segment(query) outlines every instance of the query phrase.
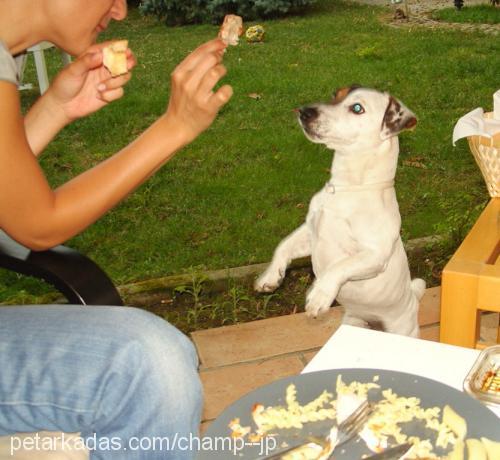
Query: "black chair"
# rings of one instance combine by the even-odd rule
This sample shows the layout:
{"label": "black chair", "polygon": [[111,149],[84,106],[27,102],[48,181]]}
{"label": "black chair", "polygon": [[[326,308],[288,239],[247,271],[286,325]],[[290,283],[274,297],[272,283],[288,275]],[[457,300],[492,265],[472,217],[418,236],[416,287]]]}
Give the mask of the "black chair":
{"label": "black chair", "polygon": [[70,304],[87,305],[99,305],[122,306],[123,302],[114,284],[105,272],[93,261],[77,251],[61,245],[45,251],[33,251],[19,244],[0,230],[0,267],[9,270],[43,280],[56,288],[67,299]]}

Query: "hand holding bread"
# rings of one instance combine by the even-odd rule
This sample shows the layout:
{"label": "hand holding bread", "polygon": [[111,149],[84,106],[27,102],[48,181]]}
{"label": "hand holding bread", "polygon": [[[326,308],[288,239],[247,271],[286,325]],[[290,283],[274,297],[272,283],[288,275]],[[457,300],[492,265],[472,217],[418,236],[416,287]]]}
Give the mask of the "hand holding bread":
{"label": "hand holding bread", "polygon": [[223,52],[227,45],[218,38],[202,45],[185,58],[176,68],[171,75],[171,94],[166,116],[182,136],[186,143],[191,141],[211,125],[221,107],[231,98],[233,92],[231,86],[225,85],[216,90],[214,88],[220,80],[226,74],[226,70],[222,63]]}
{"label": "hand holding bread", "polygon": [[243,22],[241,17],[234,15],[226,15],[219,31],[218,38],[202,45],[189,55],[172,73],[171,83],[172,91],[166,118],[175,123],[187,142],[189,142],[211,125],[221,107],[228,102],[233,93],[231,86],[225,85],[214,91],[214,87],[226,73],[226,69],[222,64],[223,55],[228,45],[237,45],[239,37],[243,32]]}
{"label": "hand holding bread", "polygon": [[124,93],[124,87],[131,78],[130,70],[136,65],[134,56],[128,48],[125,52],[127,73],[112,78],[109,71],[103,66],[103,49],[110,43],[100,43],[92,46],[84,53],[62,69],[52,82],[46,94],[41,100],[52,110],[62,114],[65,124],[93,113],[105,106],[109,103],[122,97]]}

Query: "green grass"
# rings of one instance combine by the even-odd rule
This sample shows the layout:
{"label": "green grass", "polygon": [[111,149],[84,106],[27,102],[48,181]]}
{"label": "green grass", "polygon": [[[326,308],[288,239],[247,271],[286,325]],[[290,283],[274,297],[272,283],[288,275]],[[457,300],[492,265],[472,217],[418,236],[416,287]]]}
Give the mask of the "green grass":
{"label": "green grass", "polygon": [[[268,32],[265,44],[243,44],[229,50],[224,61],[229,71],[225,81],[233,86],[235,95],[209,130],[181,152],[133,195],[68,244],[95,259],[119,284],[182,272],[189,267],[202,265],[214,269],[268,261],[277,243],[304,220],[310,198],[327,181],[332,153],[305,140],[291,109],[309,102],[329,99],[334,89],[355,82],[389,91],[419,115],[417,130],[400,136],[401,156],[396,185],[403,222],[403,235],[406,239],[430,235],[451,216],[456,217],[487,198],[486,188],[464,140],[454,149],[450,137],[456,119],[477,106],[491,109],[493,92],[497,89],[500,63],[497,40],[481,34],[422,29],[393,29],[377,20],[383,9],[323,0],[307,15],[262,22]],[[123,99],[96,114],[65,129],[45,152],[41,163],[51,184],[57,186],[119,150],[133,139],[165,110],[168,99],[170,72],[189,51],[217,34],[217,27],[209,25],[168,28],[150,18],[142,18],[134,9],[126,22],[114,24],[103,38],[128,38],[139,62]],[[11,302],[30,300],[26,293],[41,288],[4,272],[0,279],[0,300]],[[406,166],[402,161],[419,156],[427,169]],[[52,73],[61,63],[56,51],[47,53]],[[34,99],[36,92],[22,92],[24,107]],[[260,101],[247,96],[251,93],[260,93]],[[31,67],[26,79],[36,80]]]}
{"label": "green grass", "polygon": [[432,17],[436,19],[448,22],[463,23],[475,23],[498,24],[500,23],[500,8],[490,5],[475,5],[463,7],[460,11],[454,8],[447,8],[434,11]]}

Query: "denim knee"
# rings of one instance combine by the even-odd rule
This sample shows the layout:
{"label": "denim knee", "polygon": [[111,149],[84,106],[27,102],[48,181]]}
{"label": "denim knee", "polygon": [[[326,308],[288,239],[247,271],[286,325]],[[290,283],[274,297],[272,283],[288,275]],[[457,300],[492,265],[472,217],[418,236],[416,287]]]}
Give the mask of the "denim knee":
{"label": "denim knee", "polygon": [[157,359],[165,358],[164,353],[179,361],[178,365],[185,365],[192,366],[196,369],[199,363],[197,353],[193,344],[186,335],[166,321],[156,315],[142,309],[131,307],[119,307],[121,314],[119,320],[121,327],[126,327],[123,331],[124,335],[123,340],[140,344],[143,353],[147,354],[158,355]]}
{"label": "denim knee", "polygon": [[[103,426],[113,419],[122,417],[126,413],[136,419],[138,432],[142,431],[140,426],[143,422],[145,430],[148,423],[146,419],[156,419],[155,425],[169,431],[184,433],[196,431],[200,421],[203,396],[201,384],[197,370],[198,360],[196,351],[191,341],[182,333],[163,319],[146,311],[131,307],[119,308],[110,312],[113,325],[111,333],[115,351],[110,357],[109,368],[104,379],[105,387],[109,390],[96,416],[99,425]],[[153,435],[149,427],[147,435]]]}

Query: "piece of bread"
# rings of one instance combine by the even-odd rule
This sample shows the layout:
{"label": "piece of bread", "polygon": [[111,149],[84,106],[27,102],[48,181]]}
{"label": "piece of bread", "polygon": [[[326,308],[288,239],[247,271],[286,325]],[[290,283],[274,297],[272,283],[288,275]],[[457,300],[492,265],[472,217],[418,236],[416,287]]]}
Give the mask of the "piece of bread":
{"label": "piece of bread", "polygon": [[127,58],[126,51],[128,47],[128,40],[118,40],[120,41],[115,41],[110,44],[103,49],[103,62],[104,66],[108,69],[113,77],[128,73]]}
{"label": "piece of bread", "polygon": [[226,44],[235,46],[238,45],[239,39],[243,32],[243,21],[241,17],[236,15],[229,14],[225,16],[224,20],[219,32],[219,36]]}

